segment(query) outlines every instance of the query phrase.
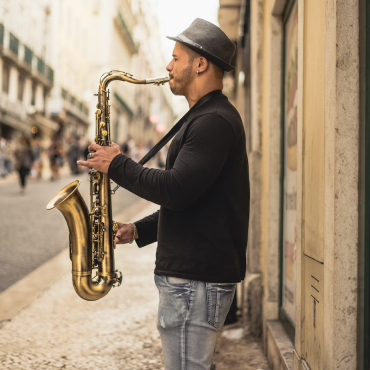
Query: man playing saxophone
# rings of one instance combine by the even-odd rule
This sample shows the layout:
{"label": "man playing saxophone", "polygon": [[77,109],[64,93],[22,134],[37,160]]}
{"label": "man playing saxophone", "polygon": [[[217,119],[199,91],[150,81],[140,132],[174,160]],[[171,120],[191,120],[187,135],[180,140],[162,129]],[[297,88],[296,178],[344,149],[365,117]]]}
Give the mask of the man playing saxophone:
{"label": "man playing saxophone", "polygon": [[121,153],[120,147],[114,144],[110,146],[90,145],[90,159],[77,163],[109,175],[116,183],[139,196],[161,206],[159,211],[132,224],[119,223],[116,238],[117,245],[135,241],[140,248],[157,241],[158,245],[156,259],[155,280],[160,296],[157,327],[160,333],[166,370],[205,370],[211,368],[217,333],[222,327],[232,301],[237,283],[245,278],[249,212],[249,175],[243,124],[237,111],[222,93],[224,72],[235,69],[230,63],[235,51],[235,45],[217,26],[197,18],[185,31],[176,37],[168,37],[176,42],[173,52],[173,58],[166,68],[169,73],[171,91],[176,95],[184,95],[189,104],[189,111],[185,122],[169,147],[165,170],[146,168]]}

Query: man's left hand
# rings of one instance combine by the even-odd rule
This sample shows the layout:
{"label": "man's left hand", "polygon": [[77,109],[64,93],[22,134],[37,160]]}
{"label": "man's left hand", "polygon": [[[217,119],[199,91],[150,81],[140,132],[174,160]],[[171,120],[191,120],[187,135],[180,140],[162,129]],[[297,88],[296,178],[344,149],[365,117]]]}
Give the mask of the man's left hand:
{"label": "man's left hand", "polygon": [[88,148],[89,152],[92,153],[91,158],[84,161],[79,160],[76,164],[90,168],[94,168],[96,170],[103,173],[108,173],[109,166],[113,159],[119,154],[123,154],[122,149],[118,144],[112,143],[110,147],[106,146],[102,146],[97,144],[91,144]]}

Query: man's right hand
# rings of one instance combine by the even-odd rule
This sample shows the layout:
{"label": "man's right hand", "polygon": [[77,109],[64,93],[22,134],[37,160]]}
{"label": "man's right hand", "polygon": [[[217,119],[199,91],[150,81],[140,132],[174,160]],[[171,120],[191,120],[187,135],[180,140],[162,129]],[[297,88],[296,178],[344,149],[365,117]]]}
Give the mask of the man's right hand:
{"label": "man's right hand", "polygon": [[[134,228],[133,224],[130,224],[118,222],[117,221],[118,229],[115,240],[117,245],[118,244],[126,244],[132,242],[134,233]],[[139,235],[136,235],[135,239],[137,239]]]}

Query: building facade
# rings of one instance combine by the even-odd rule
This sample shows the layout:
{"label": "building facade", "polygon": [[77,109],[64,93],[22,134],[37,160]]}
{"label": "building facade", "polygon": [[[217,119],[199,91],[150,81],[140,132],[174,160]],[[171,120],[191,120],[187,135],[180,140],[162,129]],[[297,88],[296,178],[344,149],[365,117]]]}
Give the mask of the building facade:
{"label": "building facade", "polygon": [[[149,1],[143,0],[111,0],[108,7],[106,1],[97,1],[97,20],[90,36],[92,40],[98,40],[99,47],[92,46],[90,57],[90,66],[94,66],[94,80],[90,84],[90,92],[97,92],[100,74],[113,70],[120,70],[131,74],[138,79],[167,74],[161,62],[163,57],[158,32],[158,25]],[[168,88],[133,84],[118,82],[114,82],[109,86],[112,112],[111,126],[112,140],[120,144],[130,139],[141,145],[147,145],[154,144],[163,134],[167,127],[171,127],[174,123],[173,113]],[[90,102],[91,111],[95,112],[96,96]],[[90,131],[90,138],[94,137],[93,126]],[[103,30],[99,27],[100,23],[107,25]],[[161,123],[160,130],[156,130]]]}
{"label": "building facade", "polygon": [[370,6],[363,0],[334,0],[318,2],[303,0],[222,0],[220,4],[220,24],[226,32],[237,36],[237,69],[235,75],[235,102],[244,119],[250,165],[251,201],[250,237],[248,244],[248,271],[244,286],[243,312],[250,333],[262,336],[264,348],[268,356],[271,369],[309,369],[313,370],[346,369],[369,369],[369,234],[368,230],[369,198],[366,192],[369,176],[369,74]]}
{"label": "building facade", "polygon": [[[172,107],[172,95],[168,86],[161,87],[153,86],[139,85],[135,87],[136,107],[136,113],[132,129],[133,136],[137,136],[139,141],[154,144],[172,127],[175,122],[175,118]],[[137,78],[144,78],[164,76],[169,75],[165,68],[168,63],[161,51],[162,47],[157,17],[152,17],[155,12],[154,5],[151,1],[143,0],[137,0],[133,5],[133,9],[137,23],[134,34],[134,38],[138,45],[138,52],[134,55],[133,72]]]}
{"label": "building facade", "polygon": [[17,140],[22,136],[29,136],[33,134],[47,136],[58,130],[59,126],[50,119],[47,107],[50,94],[54,84],[54,71],[51,66],[52,42],[50,31],[51,27],[50,7],[46,0],[39,0],[31,3],[23,0],[10,1],[2,0],[0,4],[0,87],[0,134],[9,139]]}
{"label": "building facade", "polygon": [[[95,136],[95,114],[97,98],[94,94],[98,92],[100,76],[105,72],[116,69],[130,69],[133,56],[137,50],[132,37],[135,21],[131,9],[131,1],[127,0],[93,1],[89,2],[68,0],[64,1],[51,1],[53,16],[53,33],[55,42],[57,46],[53,55],[53,62],[55,66],[55,83],[50,104],[50,112],[55,120],[63,127],[63,137],[67,139],[73,137],[83,137],[88,141],[92,141]],[[112,112],[111,132],[113,141],[119,142],[132,119],[134,112],[134,102],[132,96],[132,88],[126,84],[115,83],[110,84]]]}
{"label": "building facade", "polygon": [[[95,114],[100,75],[111,70],[122,70],[132,74],[137,78],[146,78],[166,74],[155,13],[149,0],[97,0],[91,1],[73,0],[38,0],[31,3],[24,0],[1,0],[0,8],[0,135],[18,140],[21,136],[40,136],[45,142],[43,147],[47,147],[52,137],[58,137],[66,148],[78,138],[83,138],[85,144],[95,139]],[[121,144],[131,139],[137,143],[154,144],[174,122],[169,87],[144,86],[114,81],[110,84],[111,124],[112,141]]]}
{"label": "building facade", "polygon": [[95,2],[82,3],[82,1],[60,0],[55,1],[49,1],[51,12],[52,27],[51,34],[53,41],[52,65],[54,66],[55,74],[54,85],[49,103],[49,111],[51,116],[60,126],[60,136],[68,142],[74,137],[85,136],[91,121],[89,115],[88,99],[85,95],[88,89],[91,78],[89,73],[91,69],[90,60],[90,29],[93,27],[95,18]]}

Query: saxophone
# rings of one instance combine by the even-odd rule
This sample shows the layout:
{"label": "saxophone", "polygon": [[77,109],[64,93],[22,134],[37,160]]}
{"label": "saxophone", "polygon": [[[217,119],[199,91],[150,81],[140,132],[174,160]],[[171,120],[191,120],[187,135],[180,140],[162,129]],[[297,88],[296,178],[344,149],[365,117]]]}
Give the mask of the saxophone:
{"label": "saxophone", "polygon": [[[112,209],[111,198],[112,192],[108,175],[92,169],[89,171],[90,183],[90,213],[83,198],[78,190],[80,184],[79,180],[74,181],[62,189],[51,199],[46,208],[48,210],[56,208],[62,213],[68,225],[70,236],[70,255],[72,262],[72,280],[75,291],[81,298],[91,301],[99,299],[107,295],[112,287],[122,285],[122,273],[115,269],[114,257],[115,237],[118,230],[117,223],[112,220]],[[153,84],[159,86],[169,81],[168,77],[151,78],[140,80],[134,79],[132,75],[128,73],[114,70],[103,74],[100,79],[97,108],[95,116],[96,126],[96,132],[95,143],[104,146],[110,146],[111,142],[110,127],[110,117],[109,92],[107,88],[110,82],[117,80],[137,84]],[[92,270],[96,271],[96,275],[92,277]]]}

